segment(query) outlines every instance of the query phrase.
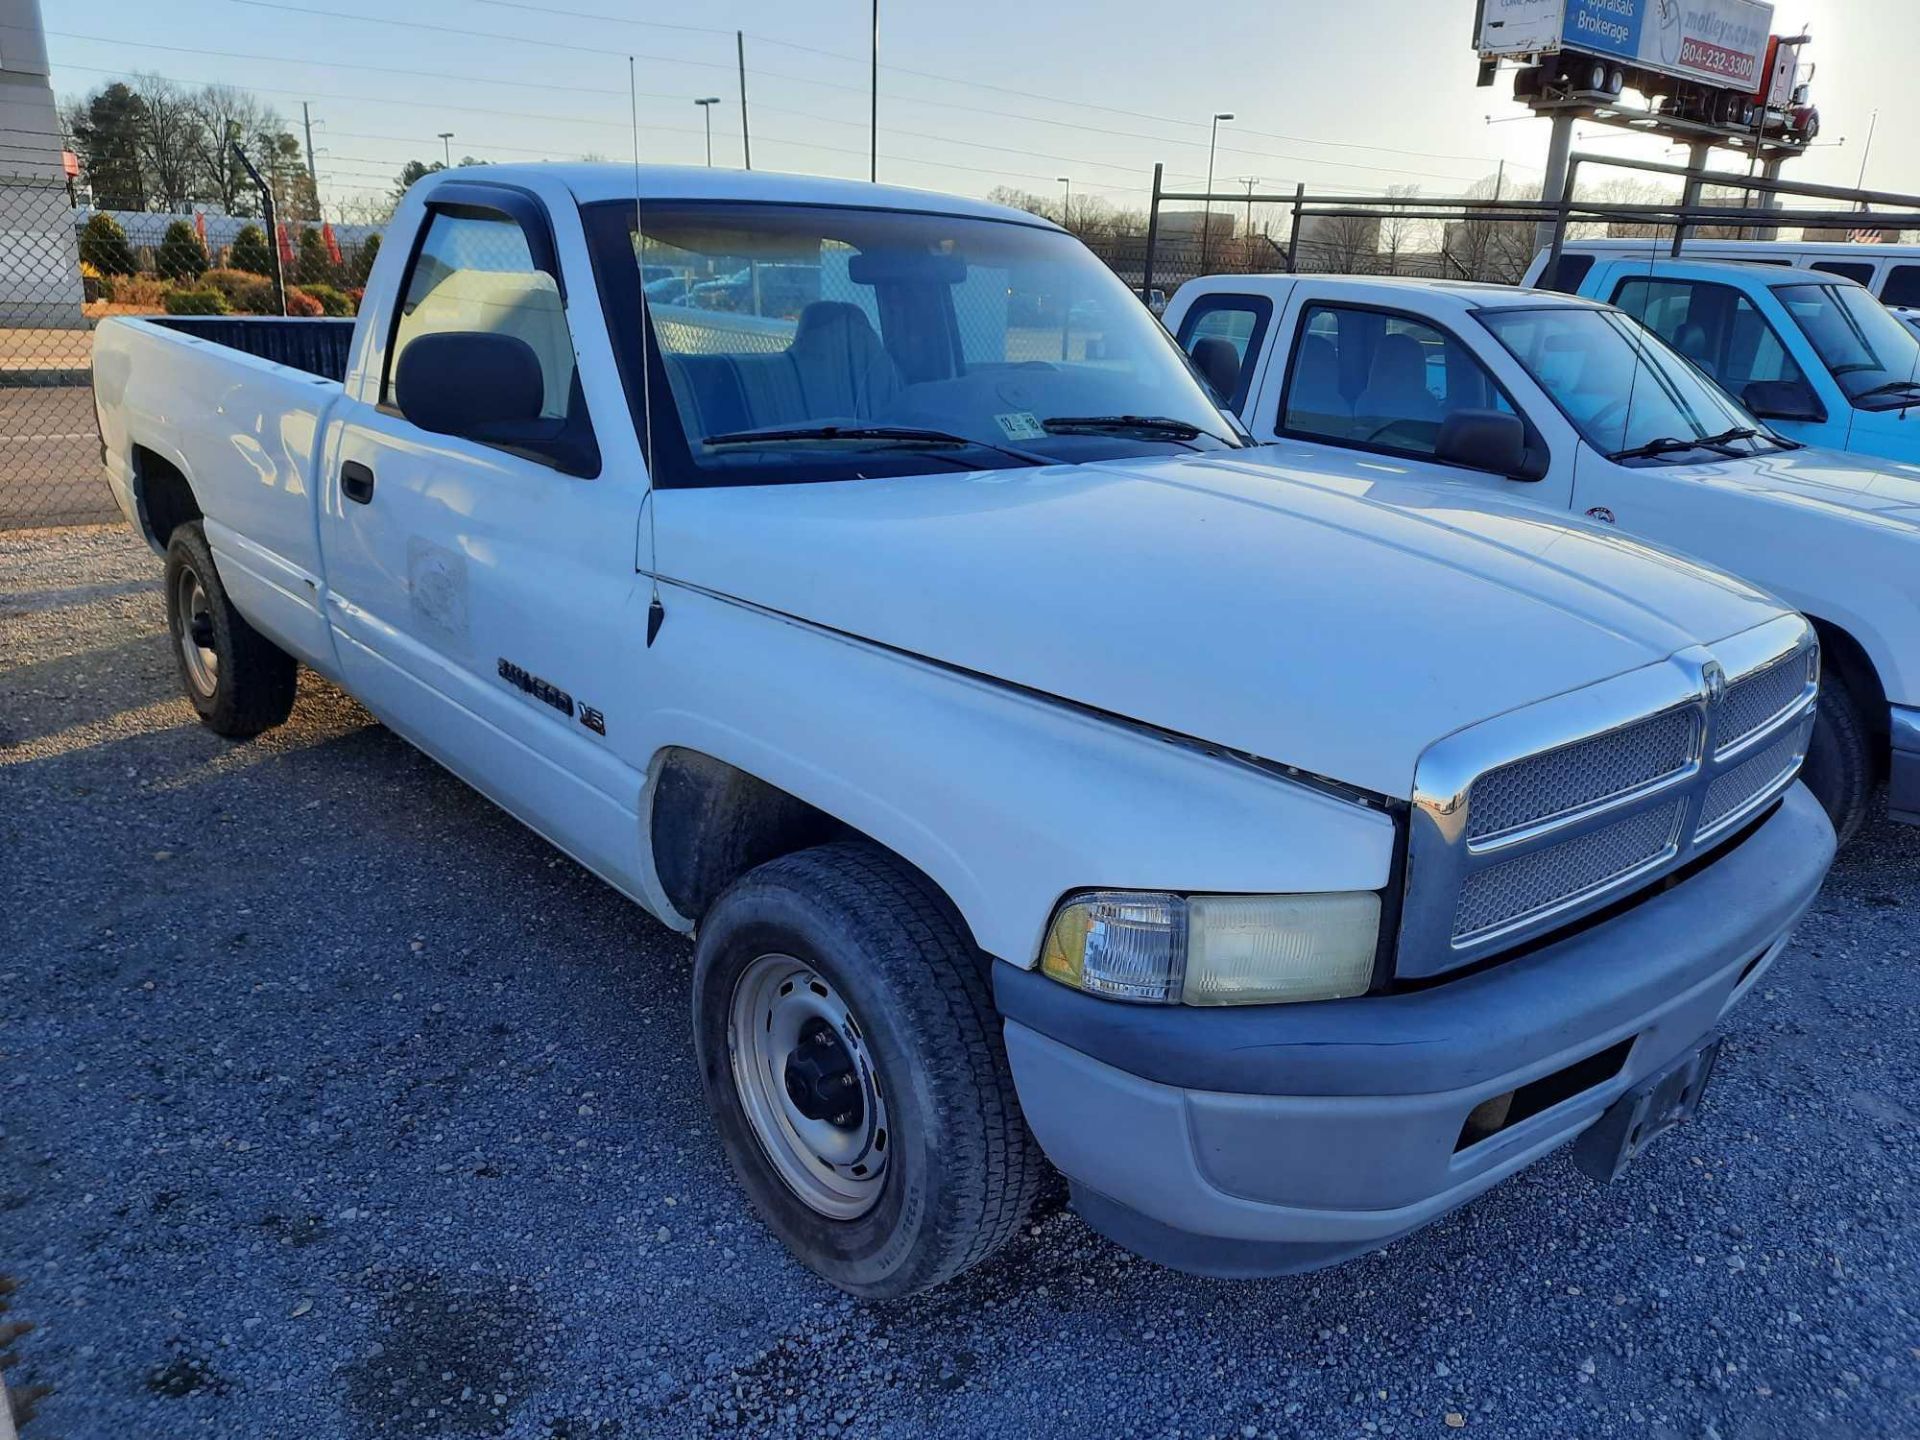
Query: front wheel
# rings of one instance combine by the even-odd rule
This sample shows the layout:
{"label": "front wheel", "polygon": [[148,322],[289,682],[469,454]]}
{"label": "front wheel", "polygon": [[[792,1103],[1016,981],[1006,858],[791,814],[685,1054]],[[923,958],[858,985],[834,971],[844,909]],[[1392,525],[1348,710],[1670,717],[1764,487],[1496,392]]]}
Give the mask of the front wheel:
{"label": "front wheel", "polygon": [[1863,825],[1876,781],[1872,733],[1862,706],[1844,680],[1830,672],[1824,681],[1818,703],[1818,711],[1802,773],[1803,780],[1828,813],[1840,845],[1848,843]]}
{"label": "front wheel", "polygon": [[800,1260],[831,1283],[863,1299],[891,1299],[927,1289],[980,1262],[1015,1234],[1030,1210],[1047,1168],[1019,1110],[994,1008],[975,950],[920,875],[868,844],[836,843],[769,861],[733,884],[702,921],[695,962],[693,1020],[702,1083],[734,1172],[763,1220]]}
{"label": "front wheel", "polygon": [[195,520],[174,529],[166,555],[165,584],[169,631],[184,690],[203,722],[217,733],[230,738],[250,738],[284,721],[291,711],[297,678],[297,663],[252,627],[232,605],[221,582],[201,524]]}

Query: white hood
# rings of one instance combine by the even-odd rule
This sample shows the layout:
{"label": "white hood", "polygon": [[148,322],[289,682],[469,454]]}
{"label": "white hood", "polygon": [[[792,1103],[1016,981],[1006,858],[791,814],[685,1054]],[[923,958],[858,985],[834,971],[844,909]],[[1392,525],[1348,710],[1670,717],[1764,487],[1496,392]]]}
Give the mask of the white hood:
{"label": "white hood", "polygon": [[1492,716],[1746,630],[1783,612],[1781,605],[1737,580],[1623,538],[1348,462],[1343,480],[1324,470],[1304,484],[1266,455],[1259,460],[1199,457],[780,486],[671,490],[655,495],[660,574],[906,651],[1397,798],[1409,796],[1417,756],[1437,738]]}

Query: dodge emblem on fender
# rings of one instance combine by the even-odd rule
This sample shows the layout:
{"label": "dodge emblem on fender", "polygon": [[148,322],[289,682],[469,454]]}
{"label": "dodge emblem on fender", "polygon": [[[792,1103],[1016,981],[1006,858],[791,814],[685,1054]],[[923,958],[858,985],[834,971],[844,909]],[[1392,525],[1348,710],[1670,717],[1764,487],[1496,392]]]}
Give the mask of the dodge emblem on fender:
{"label": "dodge emblem on fender", "polygon": [[1588,517],[1602,523],[1611,524],[1617,523],[1614,513],[1608,508],[1603,506],[1590,507],[1585,513]]}

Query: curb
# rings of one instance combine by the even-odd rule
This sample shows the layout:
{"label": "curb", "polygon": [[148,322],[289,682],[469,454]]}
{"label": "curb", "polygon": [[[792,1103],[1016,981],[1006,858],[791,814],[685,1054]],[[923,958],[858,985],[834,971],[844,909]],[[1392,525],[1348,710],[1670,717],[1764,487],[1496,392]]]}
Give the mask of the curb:
{"label": "curb", "polygon": [[[74,368],[0,369],[0,390],[22,388],[58,388],[91,385],[91,371],[85,367]],[[4,1432],[0,1432],[0,1440],[9,1440]]]}

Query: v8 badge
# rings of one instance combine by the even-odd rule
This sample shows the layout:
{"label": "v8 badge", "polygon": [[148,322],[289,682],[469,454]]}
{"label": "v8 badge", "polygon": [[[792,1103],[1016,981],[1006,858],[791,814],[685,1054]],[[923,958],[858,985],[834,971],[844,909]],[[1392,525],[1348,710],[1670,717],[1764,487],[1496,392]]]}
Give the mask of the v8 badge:
{"label": "v8 badge", "polygon": [[1616,523],[1616,516],[1612,510],[1603,506],[1594,506],[1585,512],[1588,518],[1610,525]]}

